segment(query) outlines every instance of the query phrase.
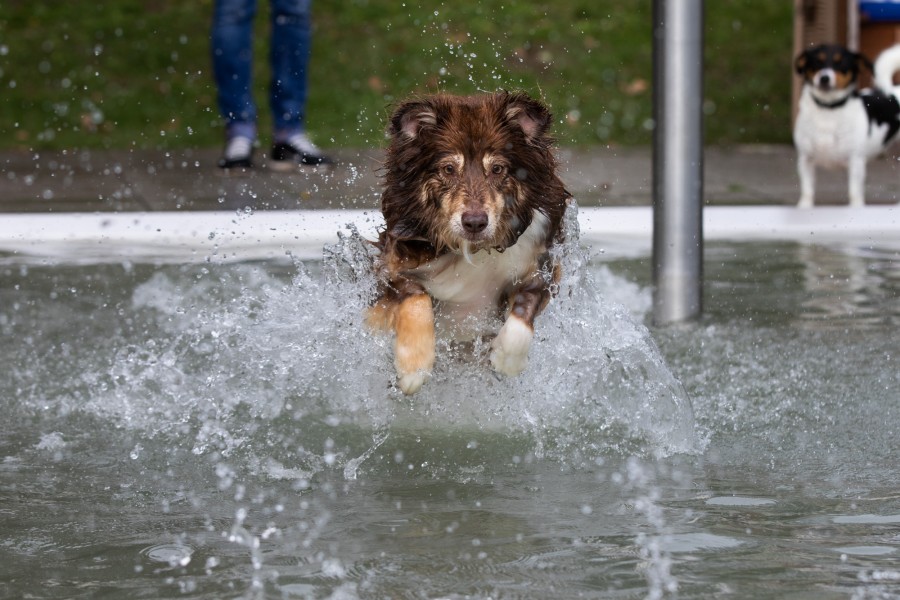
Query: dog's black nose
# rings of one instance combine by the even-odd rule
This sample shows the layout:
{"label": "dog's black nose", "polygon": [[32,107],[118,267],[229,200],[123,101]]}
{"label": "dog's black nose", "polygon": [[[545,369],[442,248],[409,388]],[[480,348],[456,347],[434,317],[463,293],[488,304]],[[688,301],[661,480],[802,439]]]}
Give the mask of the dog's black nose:
{"label": "dog's black nose", "polygon": [[482,211],[465,211],[461,217],[461,222],[464,229],[471,234],[479,233],[487,227],[488,223],[488,215]]}
{"label": "dog's black nose", "polygon": [[819,83],[821,87],[826,88],[830,86],[831,80],[830,75],[826,74],[824,74],[820,76],[820,78]]}

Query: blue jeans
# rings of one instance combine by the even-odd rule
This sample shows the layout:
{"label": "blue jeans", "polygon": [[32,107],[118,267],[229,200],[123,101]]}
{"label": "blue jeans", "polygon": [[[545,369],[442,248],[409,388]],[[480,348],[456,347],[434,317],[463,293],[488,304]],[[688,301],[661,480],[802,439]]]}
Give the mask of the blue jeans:
{"label": "blue jeans", "polygon": [[[256,14],[256,0],[216,0],[211,35],[211,46],[214,77],[217,87],[220,113],[227,123],[227,136],[242,135],[256,139],[257,108],[253,98],[252,76],[253,21]],[[293,134],[304,130],[307,93],[307,72],[310,50],[310,0],[271,0],[271,29],[270,62],[272,73],[269,95],[276,141],[282,141]]]}

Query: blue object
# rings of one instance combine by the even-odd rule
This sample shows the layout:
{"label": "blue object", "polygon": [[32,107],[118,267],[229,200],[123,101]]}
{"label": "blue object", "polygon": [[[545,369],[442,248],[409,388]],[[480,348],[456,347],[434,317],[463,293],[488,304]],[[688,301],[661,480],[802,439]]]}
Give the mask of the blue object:
{"label": "blue object", "polygon": [[[218,90],[218,100],[220,111],[227,124],[226,129],[228,138],[238,135],[255,139],[257,110],[252,93],[252,52],[253,20],[256,14],[257,0],[216,0],[211,34],[213,71]],[[307,71],[310,47],[310,0],[271,0],[271,46],[269,60],[272,71],[269,99],[274,125],[274,135],[280,141],[304,130],[307,89]]]}
{"label": "blue object", "polygon": [[859,2],[859,11],[861,16],[870,21],[881,22],[900,21],[900,0],[868,0]]}

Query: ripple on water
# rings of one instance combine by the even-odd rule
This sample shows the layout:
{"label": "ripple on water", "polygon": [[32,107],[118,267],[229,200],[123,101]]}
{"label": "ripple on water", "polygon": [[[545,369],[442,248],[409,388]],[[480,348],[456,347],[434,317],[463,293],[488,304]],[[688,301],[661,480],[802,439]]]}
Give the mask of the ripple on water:
{"label": "ripple on water", "polygon": [[707,533],[699,532],[695,533],[674,534],[665,536],[660,540],[662,548],[670,552],[679,553],[685,553],[707,551],[713,551],[734,548],[743,544],[743,541],[735,538]]}
{"label": "ripple on water", "polygon": [[887,524],[900,524],[900,514],[896,515],[885,515],[863,514],[861,515],[841,515],[833,518],[834,524],[876,524],[880,525]]}
{"label": "ripple on water", "polygon": [[834,548],[834,551],[843,554],[863,556],[884,556],[896,553],[896,549],[888,546],[848,546],[846,547],[842,547]]}
{"label": "ripple on water", "polygon": [[713,506],[753,507],[768,506],[776,504],[775,500],[767,498],[734,496],[718,496],[706,499],[705,504]]}
{"label": "ripple on water", "polygon": [[190,562],[195,549],[185,544],[171,543],[169,544],[159,544],[148,547],[141,550],[140,554],[153,562],[164,563],[171,567],[187,566]]}

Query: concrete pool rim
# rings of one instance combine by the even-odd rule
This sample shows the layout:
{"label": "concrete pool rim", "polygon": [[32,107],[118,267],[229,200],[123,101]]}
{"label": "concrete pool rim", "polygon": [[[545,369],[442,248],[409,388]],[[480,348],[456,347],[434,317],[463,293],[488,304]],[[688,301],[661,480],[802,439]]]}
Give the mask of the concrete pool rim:
{"label": "concrete pool rim", "polygon": [[[5,215],[0,220],[0,253],[7,253],[6,261],[43,259],[54,262],[115,262],[132,259],[147,259],[177,262],[259,260],[291,257],[304,260],[321,259],[323,246],[338,240],[338,232],[353,224],[365,238],[374,239],[383,221],[378,210],[292,210],[288,211],[174,211],[107,213],[24,213]],[[876,244],[900,244],[900,205],[881,205],[858,208],[827,206],[808,210],[779,206],[711,206],[704,208],[703,231],[705,241],[795,241],[804,243],[869,242]],[[638,254],[649,252],[652,239],[653,214],[650,206],[629,207],[583,207],[579,209],[580,242],[599,252]]]}

